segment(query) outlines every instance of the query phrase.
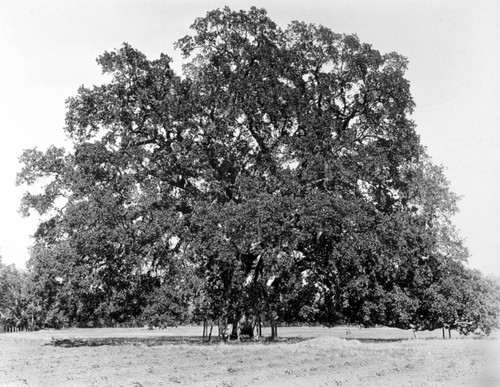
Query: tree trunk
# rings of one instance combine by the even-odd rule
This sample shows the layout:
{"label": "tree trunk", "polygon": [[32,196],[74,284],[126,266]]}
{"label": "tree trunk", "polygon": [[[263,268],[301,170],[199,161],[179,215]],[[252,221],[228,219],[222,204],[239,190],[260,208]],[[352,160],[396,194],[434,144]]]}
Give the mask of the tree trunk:
{"label": "tree trunk", "polygon": [[446,338],[445,333],[445,327],[442,327],[442,334],[444,340]]}
{"label": "tree trunk", "polygon": [[271,336],[272,340],[276,340],[278,339],[277,326],[276,322],[272,322],[271,325]]}
{"label": "tree trunk", "polygon": [[210,330],[208,337],[208,340],[210,343],[212,334],[213,327],[213,323],[211,323]]}
{"label": "tree trunk", "polygon": [[234,318],[232,325],[232,330],[230,335],[230,339],[233,340],[240,340],[238,328],[240,317],[238,316]]}
{"label": "tree trunk", "polygon": [[450,340],[451,338],[451,328],[452,327],[448,328],[448,334]]}

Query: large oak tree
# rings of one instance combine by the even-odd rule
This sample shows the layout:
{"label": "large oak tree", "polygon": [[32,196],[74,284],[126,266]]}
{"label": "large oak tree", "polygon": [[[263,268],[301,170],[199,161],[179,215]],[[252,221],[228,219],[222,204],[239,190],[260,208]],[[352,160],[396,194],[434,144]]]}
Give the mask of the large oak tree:
{"label": "large oak tree", "polygon": [[339,35],[325,27],[293,21],[285,30],[277,26],[262,9],[235,12],[225,7],[196,20],[192,27],[194,33],[176,42],[187,61],[183,75],[174,74],[168,55],[152,61],[128,44],[117,50],[103,54],[97,61],[111,80],[100,86],[80,88],[76,96],[68,99],[65,131],[73,143],[73,149],[26,150],[20,160],[25,165],[19,176],[19,183],[43,185],[41,192],[25,194],[22,207],[25,214],[34,209],[44,217],[38,229],[31,264],[39,272],[43,261],[55,259],[60,270],[55,285],[72,321],[110,323],[145,318],[154,325],[181,323],[190,315],[222,321],[238,320],[243,314],[257,314],[271,321],[314,321],[329,325],[342,322],[424,328],[431,325],[424,290],[439,278],[447,262],[461,262],[467,255],[451,224],[457,198],[451,193],[441,168],[434,166],[426,155],[410,115],[414,107],[405,73],[408,60],[396,53],[382,54],[353,35]]}

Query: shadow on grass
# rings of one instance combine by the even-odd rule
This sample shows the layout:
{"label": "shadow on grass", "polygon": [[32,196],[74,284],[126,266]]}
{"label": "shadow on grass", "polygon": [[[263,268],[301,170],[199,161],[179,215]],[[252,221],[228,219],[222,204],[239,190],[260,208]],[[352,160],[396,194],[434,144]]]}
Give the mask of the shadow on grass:
{"label": "shadow on grass", "polygon": [[347,338],[344,340],[352,341],[352,340],[361,342],[362,343],[383,343],[400,342],[407,341],[411,339],[405,338]]}
{"label": "shadow on grass", "polygon": [[[222,343],[217,338],[208,341],[200,336],[166,336],[162,337],[124,337],[102,338],[96,338],[84,339],[74,338],[58,339],[52,338],[51,342],[45,345],[68,348],[79,347],[88,347],[103,346],[107,345],[111,346],[134,345],[152,346],[173,345],[209,345]],[[260,345],[283,343],[287,343],[291,344],[311,339],[303,337],[287,337],[274,340],[270,340],[266,337],[260,341],[249,340],[243,341],[229,341],[225,343],[228,345]]]}

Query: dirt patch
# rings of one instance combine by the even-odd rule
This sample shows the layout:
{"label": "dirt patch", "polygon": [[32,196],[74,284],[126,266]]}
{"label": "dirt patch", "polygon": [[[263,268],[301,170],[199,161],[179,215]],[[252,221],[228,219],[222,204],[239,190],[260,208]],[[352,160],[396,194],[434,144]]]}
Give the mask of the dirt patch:
{"label": "dirt patch", "polygon": [[[387,330],[364,331],[360,338],[385,338],[385,341],[362,342],[358,340],[345,340],[345,330],[327,330],[312,328],[282,328],[279,333],[285,338],[319,336],[313,339],[266,344],[237,343],[208,345],[198,342],[201,327],[159,331],[137,330],[76,330],[7,334],[0,335],[0,386],[221,386],[468,386],[500,386],[500,376],[496,370],[499,357],[498,339],[465,339],[439,340],[430,336],[427,340],[391,341]],[[55,346],[57,340],[71,343],[82,342],[101,343],[93,346]],[[404,330],[395,335],[394,339],[406,338]]]}

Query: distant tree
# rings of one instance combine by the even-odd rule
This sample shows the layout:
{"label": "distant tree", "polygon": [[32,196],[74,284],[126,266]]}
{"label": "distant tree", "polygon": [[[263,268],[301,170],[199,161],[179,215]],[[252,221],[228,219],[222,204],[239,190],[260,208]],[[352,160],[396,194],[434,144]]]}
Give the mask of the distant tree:
{"label": "distant tree", "polygon": [[8,265],[2,264],[0,256],[0,324],[11,329],[25,330],[32,326],[31,315],[31,306],[29,303],[29,280],[24,272],[16,268],[14,264]]}
{"label": "distant tree", "polygon": [[472,327],[467,331],[461,330],[465,333],[470,333],[474,328],[478,329],[488,335],[493,331],[500,329],[500,278],[497,276],[483,276],[480,272],[476,271],[476,278],[479,278],[477,288],[477,297],[472,307],[468,308],[469,313],[466,321],[472,322]]}
{"label": "distant tree", "polygon": [[[396,53],[382,54],[353,35],[339,35],[324,27],[294,21],[283,31],[259,8],[236,12],[226,8],[209,12],[193,24],[194,35],[182,38],[176,45],[188,60],[183,77],[174,74],[166,54],[152,61],[127,44],[117,51],[104,53],[97,61],[112,81],[100,86],[80,89],[75,97],[68,99],[65,132],[73,143],[72,151],[51,147],[45,152],[27,149],[20,158],[24,166],[18,177],[18,184],[43,184],[42,192],[25,194],[21,207],[25,215],[34,209],[45,218],[38,228],[31,264],[46,297],[55,289],[54,306],[72,321],[110,323],[142,318],[154,325],[170,325],[185,321],[188,315],[236,325],[243,315],[260,315],[273,322],[310,321],[331,325],[341,322],[427,327],[424,289],[440,276],[444,263],[461,261],[466,254],[449,221],[457,203],[440,168],[429,162],[409,115],[415,107],[404,74],[408,60]],[[42,262],[56,260],[49,268]]]}
{"label": "distant tree", "polygon": [[449,330],[456,329],[462,334],[476,333],[480,332],[488,335],[494,330],[500,328],[500,283],[498,278],[484,276],[479,271],[467,268],[461,265],[453,265],[445,270],[446,272],[440,280],[430,286],[428,292],[431,315],[437,326],[441,325]]}

